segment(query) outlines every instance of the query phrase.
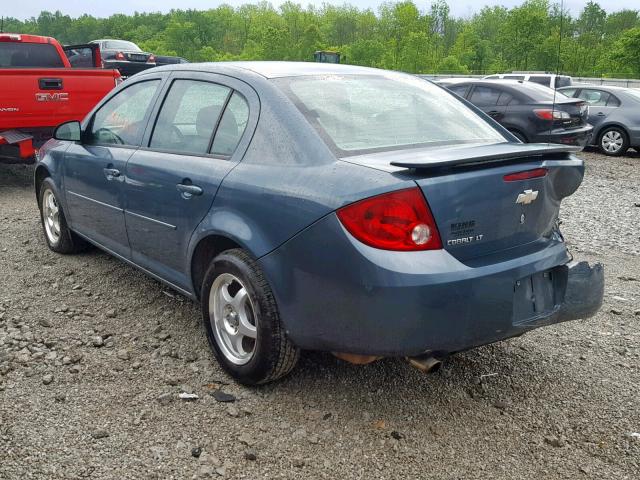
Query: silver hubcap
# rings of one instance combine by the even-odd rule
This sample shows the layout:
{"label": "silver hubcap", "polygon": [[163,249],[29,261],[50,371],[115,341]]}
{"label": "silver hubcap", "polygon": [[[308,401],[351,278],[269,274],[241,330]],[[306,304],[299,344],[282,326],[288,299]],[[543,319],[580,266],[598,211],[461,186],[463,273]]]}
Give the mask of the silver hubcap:
{"label": "silver hubcap", "polygon": [[209,299],[209,317],[216,342],[220,349],[228,360],[237,365],[243,365],[250,361],[254,353],[257,336],[256,320],[252,302],[246,289],[240,280],[232,274],[226,273],[220,275],[215,279],[211,288]]}
{"label": "silver hubcap", "polygon": [[623,142],[623,138],[621,133],[617,131],[613,130],[605,133],[602,138],[601,143],[604,150],[608,152],[614,153],[618,151],[622,148]]}
{"label": "silver hubcap", "polygon": [[60,225],[59,208],[55,196],[51,190],[46,190],[43,196],[42,212],[44,223],[45,231],[49,241],[54,244],[60,240]]}

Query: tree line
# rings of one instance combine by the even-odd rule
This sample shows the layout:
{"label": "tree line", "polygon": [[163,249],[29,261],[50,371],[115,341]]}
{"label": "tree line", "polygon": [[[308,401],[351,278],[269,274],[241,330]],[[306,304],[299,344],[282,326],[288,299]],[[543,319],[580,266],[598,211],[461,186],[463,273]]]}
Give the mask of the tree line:
{"label": "tree line", "polygon": [[579,76],[640,77],[640,11],[628,9],[608,13],[596,2],[590,0],[576,17],[547,0],[526,0],[517,8],[485,7],[468,18],[454,18],[445,0],[435,0],[427,9],[421,10],[411,1],[382,3],[377,10],[360,9],[347,4],[340,6],[305,7],[289,1],[276,8],[265,2],[234,7],[226,5],[207,10],[172,10],[168,13],[136,13],[132,15],[117,14],[106,18],[97,18],[87,14],[76,18],[57,12],[42,11],[38,17],[23,21],[13,18],[4,18],[4,31],[52,36],[67,44],[82,43],[99,38],[115,38],[133,41],[143,49],[157,54],[182,56],[192,61],[261,60],[312,60],[315,50],[336,50],[346,57],[346,63],[419,73],[490,73],[517,70],[556,71]]}

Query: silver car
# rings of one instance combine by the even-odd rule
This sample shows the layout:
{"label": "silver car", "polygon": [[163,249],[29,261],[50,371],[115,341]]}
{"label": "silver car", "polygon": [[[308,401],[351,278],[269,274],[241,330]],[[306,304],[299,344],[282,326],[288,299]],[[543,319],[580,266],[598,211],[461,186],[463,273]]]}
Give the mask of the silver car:
{"label": "silver car", "polygon": [[585,100],[589,105],[588,122],[594,126],[592,144],[598,146],[604,155],[617,156],[623,155],[630,148],[640,149],[640,90],[613,86],[573,86],[557,89],[565,95]]}

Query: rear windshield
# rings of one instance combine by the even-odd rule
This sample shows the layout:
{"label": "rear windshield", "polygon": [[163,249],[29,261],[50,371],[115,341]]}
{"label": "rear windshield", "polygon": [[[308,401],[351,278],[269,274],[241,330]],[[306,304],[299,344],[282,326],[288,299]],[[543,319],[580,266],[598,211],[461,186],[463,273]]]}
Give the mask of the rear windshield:
{"label": "rear windshield", "polygon": [[308,76],[283,78],[273,80],[291,99],[329,145],[340,154],[351,155],[378,150],[387,150],[417,146],[441,145],[466,143],[501,142],[507,141],[500,133],[455,97],[439,87],[421,79],[405,75],[390,74],[386,76],[346,75]]}
{"label": "rear windshield", "polygon": [[109,50],[120,50],[137,51],[141,51],[139,47],[135,44],[131,42],[125,41],[105,41],[102,48]]}
{"label": "rear windshield", "polygon": [[569,86],[573,85],[572,84],[572,78],[568,76],[557,76],[556,79],[555,84],[556,82],[555,88],[559,88]]}
{"label": "rear windshield", "polygon": [[64,67],[63,62],[58,52],[54,46],[50,44],[7,42],[0,42],[0,68],[40,67],[44,68],[53,67],[53,68]]}
{"label": "rear windshield", "polygon": [[525,82],[518,86],[518,90],[535,102],[552,102],[555,100],[567,98],[564,94],[553,89],[533,82]]}

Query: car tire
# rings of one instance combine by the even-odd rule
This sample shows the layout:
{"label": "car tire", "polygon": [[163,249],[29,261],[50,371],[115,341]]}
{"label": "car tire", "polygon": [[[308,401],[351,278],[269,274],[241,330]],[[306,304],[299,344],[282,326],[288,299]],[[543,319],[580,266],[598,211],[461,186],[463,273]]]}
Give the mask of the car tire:
{"label": "car tire", "polygon": [[523,143],[528,143],[528,142],[527,138],[523,134],[518,131],[514,130],[509,130],[511,134],[515,136],[519,140]]}
{"label": "car tire", "polygon": [[88,243],[73,232],[68,227],[62,206],[56,193],[55,186],[51,178],[45,178],[41,184],[39,190],[39,203],[41,222],[46,243],[51,250],[57,253],[66,254],[70,254],[79,253],[87,249]]}
{"label": "car tire", "polygon": [[214,258],[205,275],[201,291],[201,307],[208,339],[216,358],[225,371],[241,383],[247,385],[255,385],[267,383],[281,378],[293,369],[299,357],[299,349],[289,340],[281,323],[275,300],[268,283],[258,264],[242,249],[231,249],[223,252]]}
{"label": "car tire", "polygon": [[610,127],[601,132],[598,139],[598,147],[603,154],[610,156],[620,156],[626,153],[629,147],[629,141],[626,133],[621,127]]}

